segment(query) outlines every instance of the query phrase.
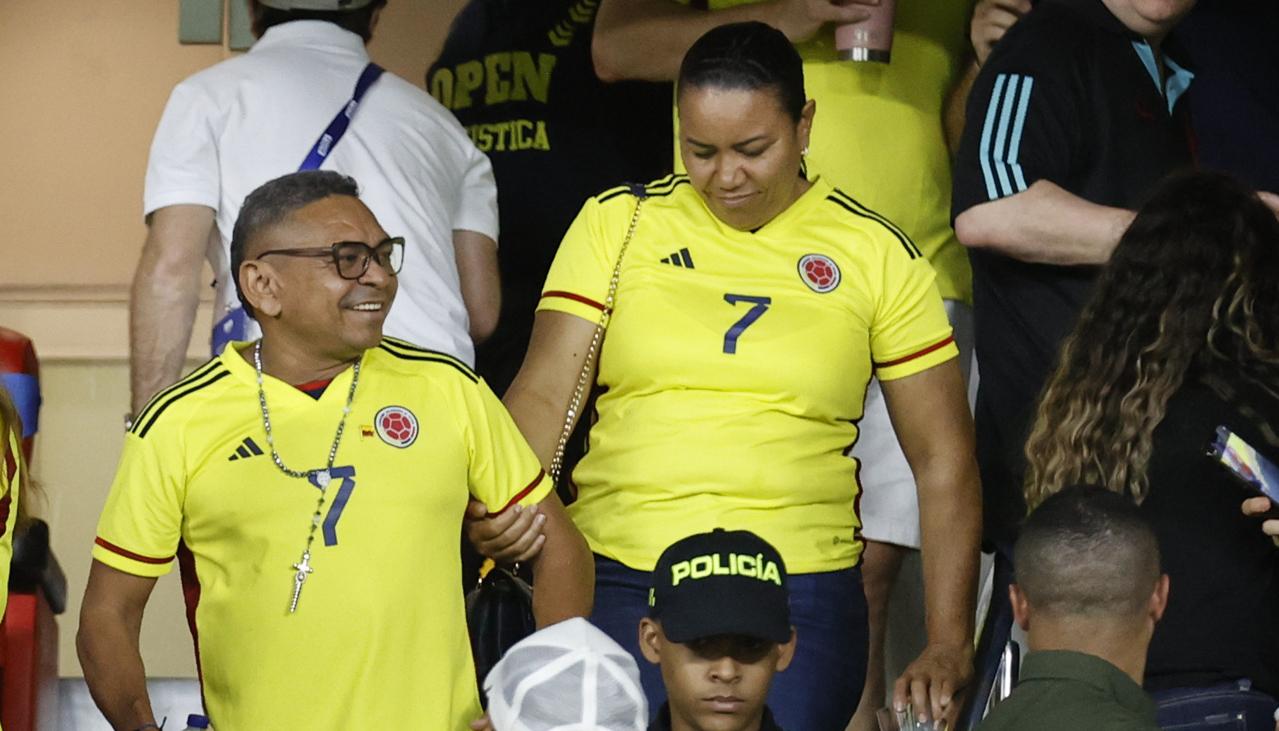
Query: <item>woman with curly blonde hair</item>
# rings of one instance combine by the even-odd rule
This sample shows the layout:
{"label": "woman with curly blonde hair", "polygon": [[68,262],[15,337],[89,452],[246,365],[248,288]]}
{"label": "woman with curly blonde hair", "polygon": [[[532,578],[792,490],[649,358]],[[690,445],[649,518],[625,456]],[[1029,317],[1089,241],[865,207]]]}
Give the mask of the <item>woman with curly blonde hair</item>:
{"label": "woman with curly blonde hair", "polygon": [[1026,449],[1029,467],[1025,494],[1030,508],[1069,484],[1095,484],[1131,497],[1154,522],[1172,589],[1167,612],[1151,641],[1145,683],[1160,703],[1160,725],[1194,729],[1208,715],[1240,712],[1269,730],[1279,688],[1279,552],[1240,506],[1249,493],[1206,454],[1218,426],[1226,426],[1273,461],[1279,462],[1279,221],[1255,194],[1223,175],[1190,172],[1165,181],[1142,209],[1118,245],[1048,383]]}

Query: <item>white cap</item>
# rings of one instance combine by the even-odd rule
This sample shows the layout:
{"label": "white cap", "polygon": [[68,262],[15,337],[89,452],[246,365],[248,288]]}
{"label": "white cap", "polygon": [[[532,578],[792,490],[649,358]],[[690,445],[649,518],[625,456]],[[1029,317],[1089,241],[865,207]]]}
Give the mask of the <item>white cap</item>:
{"label": "white cap", "polygon": [[280,10],[340,11],[340,12],[357,10],[370,4],[374,0],[257,0],[262,5]]}
{"label": "white cap", "polygon": [[540,630],[514,645],[484,679],[484,689],[489,699],[488,714],[496,731],[645,731],[649,722],[647,705],[640,681],[637,664],[629,653],[601,631],[582,618],[573,618]]}

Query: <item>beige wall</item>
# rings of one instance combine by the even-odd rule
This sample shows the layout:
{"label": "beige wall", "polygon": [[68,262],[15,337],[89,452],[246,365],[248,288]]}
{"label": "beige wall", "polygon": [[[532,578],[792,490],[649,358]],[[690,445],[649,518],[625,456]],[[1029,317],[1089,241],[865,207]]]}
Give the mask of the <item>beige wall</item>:
{"label": "beige wall", "polygon": [[[33,472],[43,485],[46,500],[36,509],[51,522],[54,547],[69,580],[70,607],[59,620],[62,637],[60,672],[68,677],[81,674],[72,645],[96,519],[120,451],[123,413],[128,405],[127,342],[127,288],[145,231],[141,216],[142,182],[151,135],[171,88],[185,76],[232,55],[220,46],[182,46],[176,42],[178,2],[171,0],[0,0],[0,160],[5,160],[0,188],[0,323],[31,335],[41,356],[45,405]],[[420,85],[426,65],[437,53],[451,19],[465,0],[390,0],[370,50],[372,57],[394,72]],[[151,676],[189,676],[195,673],[175,574],[158,583],[143,628],[143,654]],[[189,353],[198,359],[205,345],[199,336]],[[203,310],[195,331],[207,332],[208,313]]]}
{"label": "beige wall", "polygon": [[[0,157],[7,173],[0,177],[0,222],[4,223],[3,261],[14,261],[10,254],[33,246],[59,255],[23,259],[23,267],[0,267],[0,285],[118,285],[128,282],[144,230],[141,215],[142,185],[150,139],[170,90],[181,79],[232,54],[218,46],[177,44],[177,0],[5,0],[0,3],[0,89],[4,100],[0,123]],[[434,57],[461,0],[394,0],[387,6],[370,54],[392,71],[420,85],[428,61]]]}

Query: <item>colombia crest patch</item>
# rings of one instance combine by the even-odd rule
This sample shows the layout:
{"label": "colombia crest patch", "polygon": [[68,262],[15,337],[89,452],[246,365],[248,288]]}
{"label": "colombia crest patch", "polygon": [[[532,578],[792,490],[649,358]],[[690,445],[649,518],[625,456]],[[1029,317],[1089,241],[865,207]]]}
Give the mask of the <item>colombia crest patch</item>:
{"label": "colombia crest patch", "polygon": [[841,280],[841,271],[831,258],[821,254],[807,254],[799,259],[798,266],[798,272],[800,277],[809,288],[818,293],[827,293],[837,288]]}
{"label": "colombia crest patch", "polygon": [[411,445],[416,439],[419,433],[419,425],[416,416],[406,408],[399,406],[386,406],[375,415],[375,428],[378,435],[385,443],[398,448],[405,448]]}

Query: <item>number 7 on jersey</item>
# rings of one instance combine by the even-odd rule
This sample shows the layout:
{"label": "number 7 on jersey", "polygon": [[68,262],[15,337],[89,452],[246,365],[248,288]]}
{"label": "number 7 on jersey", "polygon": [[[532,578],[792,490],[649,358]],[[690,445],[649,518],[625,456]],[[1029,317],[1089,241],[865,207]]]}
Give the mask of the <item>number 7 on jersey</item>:
{"label": "number 7 on jersey", "polygon": [[724,300],[735,307],[738,302],[745,302],[754,305],[740,319],[731,326],[725,334],[723,344],[723,352],[727,354],[736,354],[737,341],[744,331],[758,320],[767,310],[771,304],[771,298],[769,297],[734,294],[729,293],[724,295]]}

